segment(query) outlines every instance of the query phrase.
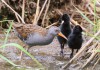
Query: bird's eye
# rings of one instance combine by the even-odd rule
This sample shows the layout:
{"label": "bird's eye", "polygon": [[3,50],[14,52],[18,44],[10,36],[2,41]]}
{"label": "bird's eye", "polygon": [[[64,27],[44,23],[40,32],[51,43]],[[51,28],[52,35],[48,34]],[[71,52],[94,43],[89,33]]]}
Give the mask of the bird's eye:
{"label": "bird's eye", "polygon": [[60,31],[58,30],[54,30],[58,33]]}

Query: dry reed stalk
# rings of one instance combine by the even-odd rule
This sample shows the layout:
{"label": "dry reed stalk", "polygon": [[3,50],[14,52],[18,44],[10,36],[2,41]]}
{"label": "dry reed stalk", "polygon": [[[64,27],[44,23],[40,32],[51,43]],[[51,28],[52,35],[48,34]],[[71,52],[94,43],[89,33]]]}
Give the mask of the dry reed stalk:
{"label": "dry reed stalk", "polygon": [[93,52],[91,56],[90,56],[86,62],[82,67],[83,68],[95,57],[97,53],[98,52]]}
{"label": "dry reed stalk", "polygon": [[17,15],[15,14],[16,17],[18,22],[21,23],[21,22]]}
{"label": "dry reed stalk", "polygon": [[34,21],[32,21],[35,26],[37,23],[37,18],[39,14],[39,6],[40,0],[37,0],[37,5],[36,12],[35,16]]}
{"label": "dry reed stalk", "polygon": [[92,54],[92,49],[93,51],[94,47],[95,49],[98,44],[98,42],[94,43],[91,47],[90,46],[88,51],[86,52],[89,53],[91,52]]}
{"label": "dry reed stalk", "polygon": [[100,56],[99,58],[94,65],[92,69],[94,70],[95,66],[97,65],[100,60]]}
{"label": "dry reed stalk", "polygon": [[59,22],[56,22],[46,27],[47,29],[54,25],[55,25]]}
{"label": "dry reed stalk", "polygon": [[45,0],[45,1],[39,14],[37,18],[37,22],[38,21],[45,7],[48,0]]}
{"label": "dry reed stalk", "polygon": [[23,0],[22,11],[22,18],[24,21],[24,17],[25,9],[25,0]]}
{"label": "dry reed stalk", "polygon": [[0,0],[11,10],[19,17],[22,22],[22,23],[26,24],[25,23],[21,16],[13,9],[3,0]]}
{"label": "dry reed stalk", "polygon": [[85,64],[84,62],[84,66],[83,64],[82,68],[86,67],[87,64],[95,57],[98,52],[96,52],[93,50],[100,49],[98,45],[97,47],[92,50],[91,49],[92,53],[91,55],[86,62]]}
{"label": "dry reed stalk", "polygon": [[50,0],[48,0],[48,2],[45,12],[43,17],[42,24],[44,27],[44,21],[48,10],[50,5]]}

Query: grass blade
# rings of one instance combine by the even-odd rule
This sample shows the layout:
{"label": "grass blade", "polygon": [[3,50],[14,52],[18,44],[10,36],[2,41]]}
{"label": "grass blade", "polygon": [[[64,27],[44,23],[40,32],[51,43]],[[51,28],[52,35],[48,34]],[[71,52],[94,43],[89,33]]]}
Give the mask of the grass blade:
{"label": "grass blade", "polygon": [[41,67],[43,65],[37,61],[34,57],[35,56],[33,56],[29,53],[21,46],[19,44],[13,43],[8,43],[10,44],[5,44],[0,47],[1,48],[5,48],[7,46],[15,46],[16,47],[22,51],[30,57]]}
{"label": "grass blade", "polygon": [[100,50],[95,50],[96,52],[100,52]]}
{"label": "grass blade", "polygon": [[7,29],[7,33],[5,39],[4,44],[6,44],[8,39],[9,33],[11,31],[12,23],[11,21],[8,31]]}
{"label": "grass blade", "polygon": [[18,66],[15,64],[11,61],[2,55],[0,53],[0,57],[5,60],[9,63],[14,66]]}
{"label": "grass blade", "polygon": [[82,16],[83,18],[87,20],[87,21],[93,25],[95,25],[92,21],[87,18],[80,10],[73,5],[78,11]]}

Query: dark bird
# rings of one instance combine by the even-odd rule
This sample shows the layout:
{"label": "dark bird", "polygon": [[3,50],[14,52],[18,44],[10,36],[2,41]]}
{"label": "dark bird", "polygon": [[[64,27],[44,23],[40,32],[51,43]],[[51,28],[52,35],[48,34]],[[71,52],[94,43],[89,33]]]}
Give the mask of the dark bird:
{"label": "dark bird", "polygon": [[[59,21],[61,23],[60,27],[62,34],[68,38],[68,37],[71,32],[70,19],[68,15],[67,14],[63,14]],[[60,44],[61,49],[60,53],[63,57],[63,51],[65,43],[66,45],[67,40],[64,38],[60,36],[57,36],[58,40]]]}
{"label": "dark bird", "polygon": [[15,31],[18,37],[25,43],[30,47],[38,45],[42,46],[40,45],[47,45],[51,43],[56,35],[62,36],[62,37],[66,39],[66,37],[61,33],[60,28],[59,28],[55,26],[53,26],[50,28],[48,30],[37,25],[29,24],[13,24],[13,26],[15,29]]}
{"label": "dark bird", "polygon": [[77,49],[76,53],[77,52],[79,52],[77,51],[81,48],[83,40],[82,35],[82,28],[78,25],[76,25],[73,29],[73,30],[69,36],[68,39],[68,45],[70,49],[71,47],[72,53],[70,54],[70,58],[74,57],[73,56],[74,49]]}

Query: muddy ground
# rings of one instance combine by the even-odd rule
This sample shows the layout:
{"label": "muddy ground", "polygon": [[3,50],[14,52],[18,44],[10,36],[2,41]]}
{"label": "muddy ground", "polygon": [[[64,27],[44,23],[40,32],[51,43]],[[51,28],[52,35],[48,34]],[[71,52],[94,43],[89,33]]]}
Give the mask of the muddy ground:
{"label": "muddy ground", "polygon": [[[64,54],[65,54],[64,57],[61,57],[60,54],[60,46],[57,40],[57,38],[55,38],[53,42],[51,44],[44,46],[35,46],[30,48],[29,51],[40,63],[42,63],[46,70],[62,70],[61,67],[66,64],[70,60],[69,56],[70,56],[71,51],[68,47],[67,44],[65,45]],[[43,27],[45,27],[52,24],[52,23],[57,22],[61,14],[59,14],[59,10],[61,13],[68,13],[71,17],[72,18],[81,25],[88,30],[90,34],[94,34],[93,31],[93,25],[92,25],[85,20],[77,11],[74,7],[70,5],[69,1],[72,1],[70,0],[50,0],[53,2],[50,5],[50,9],[47,14],[48,18],[46,19],[48,23],[49,19],[55,18],[56,21],[54,21],[48,24],[45,24],[46,22],[44,24],[45,26]],[[21,51],[14,46],[9,46],[3,49],[0,48],[0,54],[1,54],[6,57],[12,61],[16,64],[21,65],[21,67],[14,67],[8,63],[4,60],[0,58],[0,70],[44,70],[44,69],[39,69],[37,64],[28,56],[24,54],[22,60],[19,60],[20,52]],[[8,18],[6,19],[11,20],[17,21],[14,13],[0,1],[0,21],[6,20],[4,19]],[[25,22],[28,23],[32,23],[32,21],[34,17],[36,7],[35,6],[32,0],[26,0],[26,5],[25,9],[27,13],[24,13],[28,16],[25,16]],[[87,9],[85,9],[88,3],[87,1],[91,1],[89,0],[72,0],[76,2],[75,4],[83,13],[87,12],[87,17],[92,21],[94,21],[94,16],[89,13],[91,12]],[[81,67],[86,61],[89,57],[87,58],[80,58],[71,64],[66,70],[82,70]],[[22,10],[20,5],[22,5],[22,0],[5,0],[9,5],[21,15],[22,12],[20,11]],[[20,45],[24,46],[24,43],[16,37],[14,33],[12,31],[9,35],[7,43],[16,43]],[[92,69],[93,66],[95,62],[95,60],[92,60],[84,70],[100,70],[100,62],[96,65],[95,69]],[[5,38],[5,36],[6,34],[2,32],[3,30],[4,29],[0,28],[0,46],[3,45]],[[2,23],[2,22],[1,21],[0,25],[0,27],[7,28],[8,28],[7,24],[9,23],[7,22]],[[83,45],[92,37],[90,36],[84,38],[84,42]],[[43,2],[41,2],[46,0],[41,0],[40,7],[42,7]],[[42,14],[40,18],[44,16]],[[37,0],[33,0],[36,2],[37,2]],[[61,3],[58,1],[62,1]],[[72,23],[72,25],[76,25],[74,24]],[[85,56],[83,52],[82,54]],[[57,8],[58,10],[56,10]],[[80,6],[77,6],[78,5]]]}
{"label": "muddy ground", "polygon": [[[62,70],[61,67],[67,63],[68,63],[69,59],[70,60],[69,56],[70,56],[71,51],[68,47],[66,43],[64,51],[65,56],[63,57],[60,56],[60,47],[58,42],[56,38],[55,38],[53,42],[51,44],[44,46],[35,46],[30,48],[29,51],[40,63],[42,63],[45,68],[45,69],[46,70]],[[39,69],[36,63],[28,56],[24,54],[23,53],[23,57],[22,60],[19,60],[20,50],[19,50],[15,47],[7,46],[9,47],[7,47],[3,50],[4,49],[0,49],[0,52],[4,52],[2,54],[6,57],[12,61],[16,64],[23,66],[21,67],[14,67],[11,65],[7,63],[7,62],[0,58],[0,70],[44,70],[44,69]],[[77,62],[74,62],[74,63],[70,65],[70,67],[65,70],[82,70],[81,67],[86,60],[87,59],[79,59],[81,60],[77,60]],[[24,45],[24,43],[15,36],[14,33],[10,33],[9,37],[8,38],[8,43],[17,43],[21,45]],[[91,63],[83,70],[91,70],[93,66],[93,61],[91,61]],[[3,41],[5,37],[4,34],[0,34],[0,37],[2,41],[0,43],[1,46],[3,44],[2,40]],[[96,65],[95,69],[92,70],[100,70],[100,63]]]}

